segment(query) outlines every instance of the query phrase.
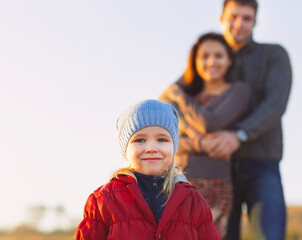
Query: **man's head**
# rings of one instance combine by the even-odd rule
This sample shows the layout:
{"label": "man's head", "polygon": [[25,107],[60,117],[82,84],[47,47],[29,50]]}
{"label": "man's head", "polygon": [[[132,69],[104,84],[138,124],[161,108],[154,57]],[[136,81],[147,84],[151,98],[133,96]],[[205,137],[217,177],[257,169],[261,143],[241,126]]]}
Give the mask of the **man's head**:
{"label": "man's head", "polygon": [[244,45],[246,41],[250,39],[252,35],[252,31],[255,25],[256,21],[255,17],[257,12],[258,5],[255,0],[225,0],[224,5],[223,12],[220,19],[221,21],[223,34],[228,43],[234,48],[239,48]]}

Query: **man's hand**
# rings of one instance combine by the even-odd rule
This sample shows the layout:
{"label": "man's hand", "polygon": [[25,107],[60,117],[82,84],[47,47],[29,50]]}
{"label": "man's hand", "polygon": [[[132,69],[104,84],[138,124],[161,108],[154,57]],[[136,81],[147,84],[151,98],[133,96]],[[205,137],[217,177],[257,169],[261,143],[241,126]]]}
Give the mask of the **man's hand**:
{"label": "man's hand", "polygon": [[229,160],[233,152],[234,153],[240,146],[240,142],[236,135],[234,131],[229,131],[223,130],[225,131],[218,131],[214,133],[209,135],[206,139],[203,139],[202,145],[203,149],[211,158],[225,160]]}

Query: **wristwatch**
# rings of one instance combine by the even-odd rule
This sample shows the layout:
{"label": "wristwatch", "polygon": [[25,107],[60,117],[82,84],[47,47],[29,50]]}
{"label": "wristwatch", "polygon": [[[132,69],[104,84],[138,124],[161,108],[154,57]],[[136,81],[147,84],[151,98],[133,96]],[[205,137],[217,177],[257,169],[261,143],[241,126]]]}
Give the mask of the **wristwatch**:
{"label": "wristwatch", "polygon": [[243,129],[239,129],[235,132],[236,134],[236,135],[241,142],[246,142],[248,140],[248,136],[244,130]]}

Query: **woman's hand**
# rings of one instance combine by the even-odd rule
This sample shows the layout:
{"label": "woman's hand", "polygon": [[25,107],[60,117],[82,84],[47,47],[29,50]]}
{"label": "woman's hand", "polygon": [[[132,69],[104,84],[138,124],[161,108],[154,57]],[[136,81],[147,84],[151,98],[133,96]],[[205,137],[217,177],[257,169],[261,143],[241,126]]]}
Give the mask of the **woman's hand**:
{"label": "woman's hand", "polygon": [[222,131],[218,131],[210,135],[209,134],[203,143],[202,141],[202,146],[205,152],[212,158],[217,159],[228,160],[230,159],[232,154],[239,148],[240,144],[240,142],[233,131],[229,131],[223,130]]}
{"label": "woman's hand", "polygon": [[202,149],[208,156],[214,159],[217,159],[226,161],[230,161],[232,152],[226,152],[221,149],[221,138],[215,134],[207,134],[205,138],[201,139],[201,143]]}

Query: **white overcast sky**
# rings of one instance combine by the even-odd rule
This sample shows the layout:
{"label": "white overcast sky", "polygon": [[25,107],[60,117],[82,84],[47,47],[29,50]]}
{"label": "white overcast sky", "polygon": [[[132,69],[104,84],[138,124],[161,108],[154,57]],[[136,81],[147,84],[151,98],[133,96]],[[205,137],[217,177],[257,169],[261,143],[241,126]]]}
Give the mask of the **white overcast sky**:
{"label": "white overcast sky", "polygon": [[[1,198],[0,203],[0,228],[13,226],[26,220],[28,206],[43,204],[48,206],[63,205],[72,217],[81,219],[84,204],[89,194],[104,182],[113,170],[126,164],[119,152],[115,127],[116,118],[124,107],[135,100],[147,98],[157,98],[163,90],[180,76],[185,70],[189,49],[200,34],[210,31],[220,32],[219,18],[222,8],[222,0],[154,0],[150,1],[134,0],[85,0],[0,0],[0,183]],[[293,68],[293,87],[287,110],[283,119],[285,151],[281,166],[286,200],[288,205],[302,204],[302,192],[297,187],[302,181],[302,148],[300,144],[302,133],[301,123],[302,83],[302,46],[301,19],[302,5],[300,0],[267,0],[259,1],[260,7],[253,39],[262,42],[279,42],[289,51]]]}

